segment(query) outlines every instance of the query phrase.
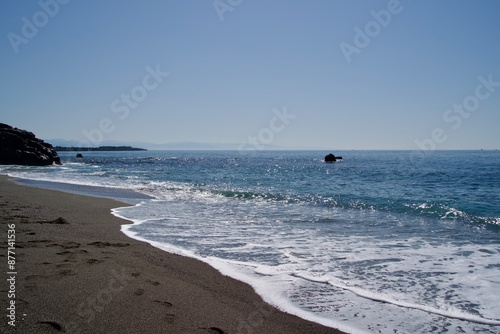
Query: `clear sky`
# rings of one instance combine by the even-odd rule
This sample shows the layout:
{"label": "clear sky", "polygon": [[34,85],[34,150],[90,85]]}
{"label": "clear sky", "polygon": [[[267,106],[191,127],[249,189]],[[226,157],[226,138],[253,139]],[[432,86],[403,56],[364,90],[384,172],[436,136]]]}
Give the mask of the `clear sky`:
{"label": "clear sky", "polygon": [[268,145],[310,149],[419,149],[500,149],[500,1],[428,0],[353,1],[319,0],[173,0],[152,1],[42,0],[38,1],[2,1],[0,5],[1,65],[0,95],[0,121],[32,131],[45,140],[58,138],[93,141],[97,144],[102,140],[139,141],[157,143],[181,142],[234,143],[264,147]]}

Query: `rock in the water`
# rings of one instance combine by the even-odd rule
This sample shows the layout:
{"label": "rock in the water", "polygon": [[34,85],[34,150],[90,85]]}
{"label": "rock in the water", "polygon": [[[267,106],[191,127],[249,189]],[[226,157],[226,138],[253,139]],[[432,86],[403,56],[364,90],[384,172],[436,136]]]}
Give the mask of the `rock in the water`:
{"label": "rock in the water", "polygon": [[83,155],[81,153],[77,153],[79,154],[76,154],[76,158],[83,158]]}
{"label": "rock in the water", "polygon": [[342,157],[338,156],[337,157],[331,153],[326,156],[325,155],[324,161],[327,162],[336,162],[338,160],[342,159]]}
{"label": "rock in the water", "polygon": [[11,164],[24,165],[39,166],[57,164],[61,164],[60,158],[51,145],[38,138],[31,132],[12,127],[6,124],[0,123],[0,164],[10,165]]}

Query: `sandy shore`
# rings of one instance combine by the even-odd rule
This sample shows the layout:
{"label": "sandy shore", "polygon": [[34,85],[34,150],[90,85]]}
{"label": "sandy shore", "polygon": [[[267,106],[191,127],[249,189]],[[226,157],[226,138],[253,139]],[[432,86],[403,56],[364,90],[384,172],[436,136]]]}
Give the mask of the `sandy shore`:
{"label": "sandy shore", "polygon": [[[0,175],[0,221],[2,228],[1,254],[3,273],[1,289],[3,319],[0,332],[5,333],[211,333],[336,333],[340,332],[282,312],[263,302],[250,286],[222,275],[206,264],[196,260],[167,253],[144,243],[129,238],[120,232],[120,225],[128,222],[112,216],[109,209],[128,205],[116,201],[17,185],[8,178]],[[16,275],[8,275],[7,245],[8,231],[11,224],[15,226],[15,262]],[[15,301],[15,330],[8,323],[10,301]],[[15,286],[15,298],[9,296]]]}

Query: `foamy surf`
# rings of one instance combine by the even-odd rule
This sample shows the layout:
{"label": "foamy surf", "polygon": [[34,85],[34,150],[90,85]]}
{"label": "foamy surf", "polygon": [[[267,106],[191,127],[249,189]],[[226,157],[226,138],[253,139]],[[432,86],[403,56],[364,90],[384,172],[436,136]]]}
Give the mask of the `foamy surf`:
{"label": "foamy surf", "polygon": [[302,273],[294,273],[294,276],[302,278],[309,281],[320,283],[326,283],[339,288],[350,291],[358,296],[374,301],[384,303],[388,303],[397,306],[412,309],[420,310],[429,313],[451,318],[473,322],[480,324],[484,324],[494,326],[500,326],[500,320],[482,318],[477,316],[456,310],[452,311],[435,308],[430,306],[417,304],[403,301],[382,293],[376,293],[357,287],[350,286],[340,279],[333,277],[318,277]]}
{"label": "foamy surf", "polygon": [[[415,333],[415,328],[426,328],[430,331],[433,323],[442,323],[441,327],[453,332],[449,326],[454,326],[456,333],[477,331],[483,324],[492,334],[497,330],[490,326],[500,326],[500,320],[463,311],[453,305],[454,300],[469,300],[471,305],[482,300],[486,311],[494,312],[494,297],[489,300],[486,295],[494,293],[496,282],[488,287],[478,287],[479,280],[472,278],[481,274],[485,283],[491,275],[486,272],[480,274],[480,269],[495,265],[497,252],[495,248],[487,249],[468,244],[458,246],[426,241],[419,238],[386,241],[362,237],[338,236],[334,239],[316,234],[312,228],[296,228],[292,231],[283,229],[283,222],[265,226],[248,215],[249,222],[239,225],[220,215],[217,221],[208,222],[196,219],[182,202],[160,200],[144,201],[134,208],[129,207],[114,210],[115,215],[134,221],[135,225],[125,225],[122,230],[131,237],[148,242],[158,248],[181,255],[192,257],[210,264],[224,274],[249,284],[269,303],[285,311],[322,324],[352,333],[369,332],[375,328],[382,333],[390,333],[394,329]],[[444,294],[453,286],[460,286],[464,293],[455,295]],[[415,267],[420,271],[423,281],[417,282],[410,278]],[[212,210],[226,201],[220,203],[206,203],[202,210]],[[393,282],[391,294],[380,292],[388,282]],[[455,269],[447,274],[442,268],[443,262]],[[361,287],[360,274],[369,278],[364,282],[367,289]],[[433,301],[433,305],[419,304],[419,299]],[[330,273],[340,270],[344,280]],[[384,329],[373,324],[395,324]],[[334,289],[319,288],[317,284],[330,286]],[[441,282],[437,286],[434,277],[441,277]],[[238,214],[233,208],[228,214]],[[130,217],[150,217],[142,220]],[[432,286],[434,290],[430,295],[428,289]],[[257,233],[253,238],[247,233]],[[484,310],[476,307],[476,313]],[[188,229],[180,227],[189,225]]]}

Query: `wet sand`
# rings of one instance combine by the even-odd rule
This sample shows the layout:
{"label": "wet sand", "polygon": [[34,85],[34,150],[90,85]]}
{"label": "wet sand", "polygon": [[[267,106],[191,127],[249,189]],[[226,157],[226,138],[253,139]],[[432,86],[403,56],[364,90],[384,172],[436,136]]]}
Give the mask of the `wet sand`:
{"label": "wet sand", "polygon": [[[129,222],[113,216],[110,210],[127,204],[108,199],[98,198],[18,185],[6,176],[0,176],[0,218],[2,243],[0,257],[4,269],[1,287],[3,320],[0,332],[5,333],[243,333],[316,333],[342,333],[283,312],[267,304],[246,284],[223,275],[208,265],[197,260],[168,253],[126,236],[120,230],[120,226]],[[7,275],[8,231],[10,224],[15,224],[15,275]],[[11,300],[15,301],[15,329],[8,324],[7,309]],[[15,277],[15,298],[7,297],[12,286],[6,279]]]}

